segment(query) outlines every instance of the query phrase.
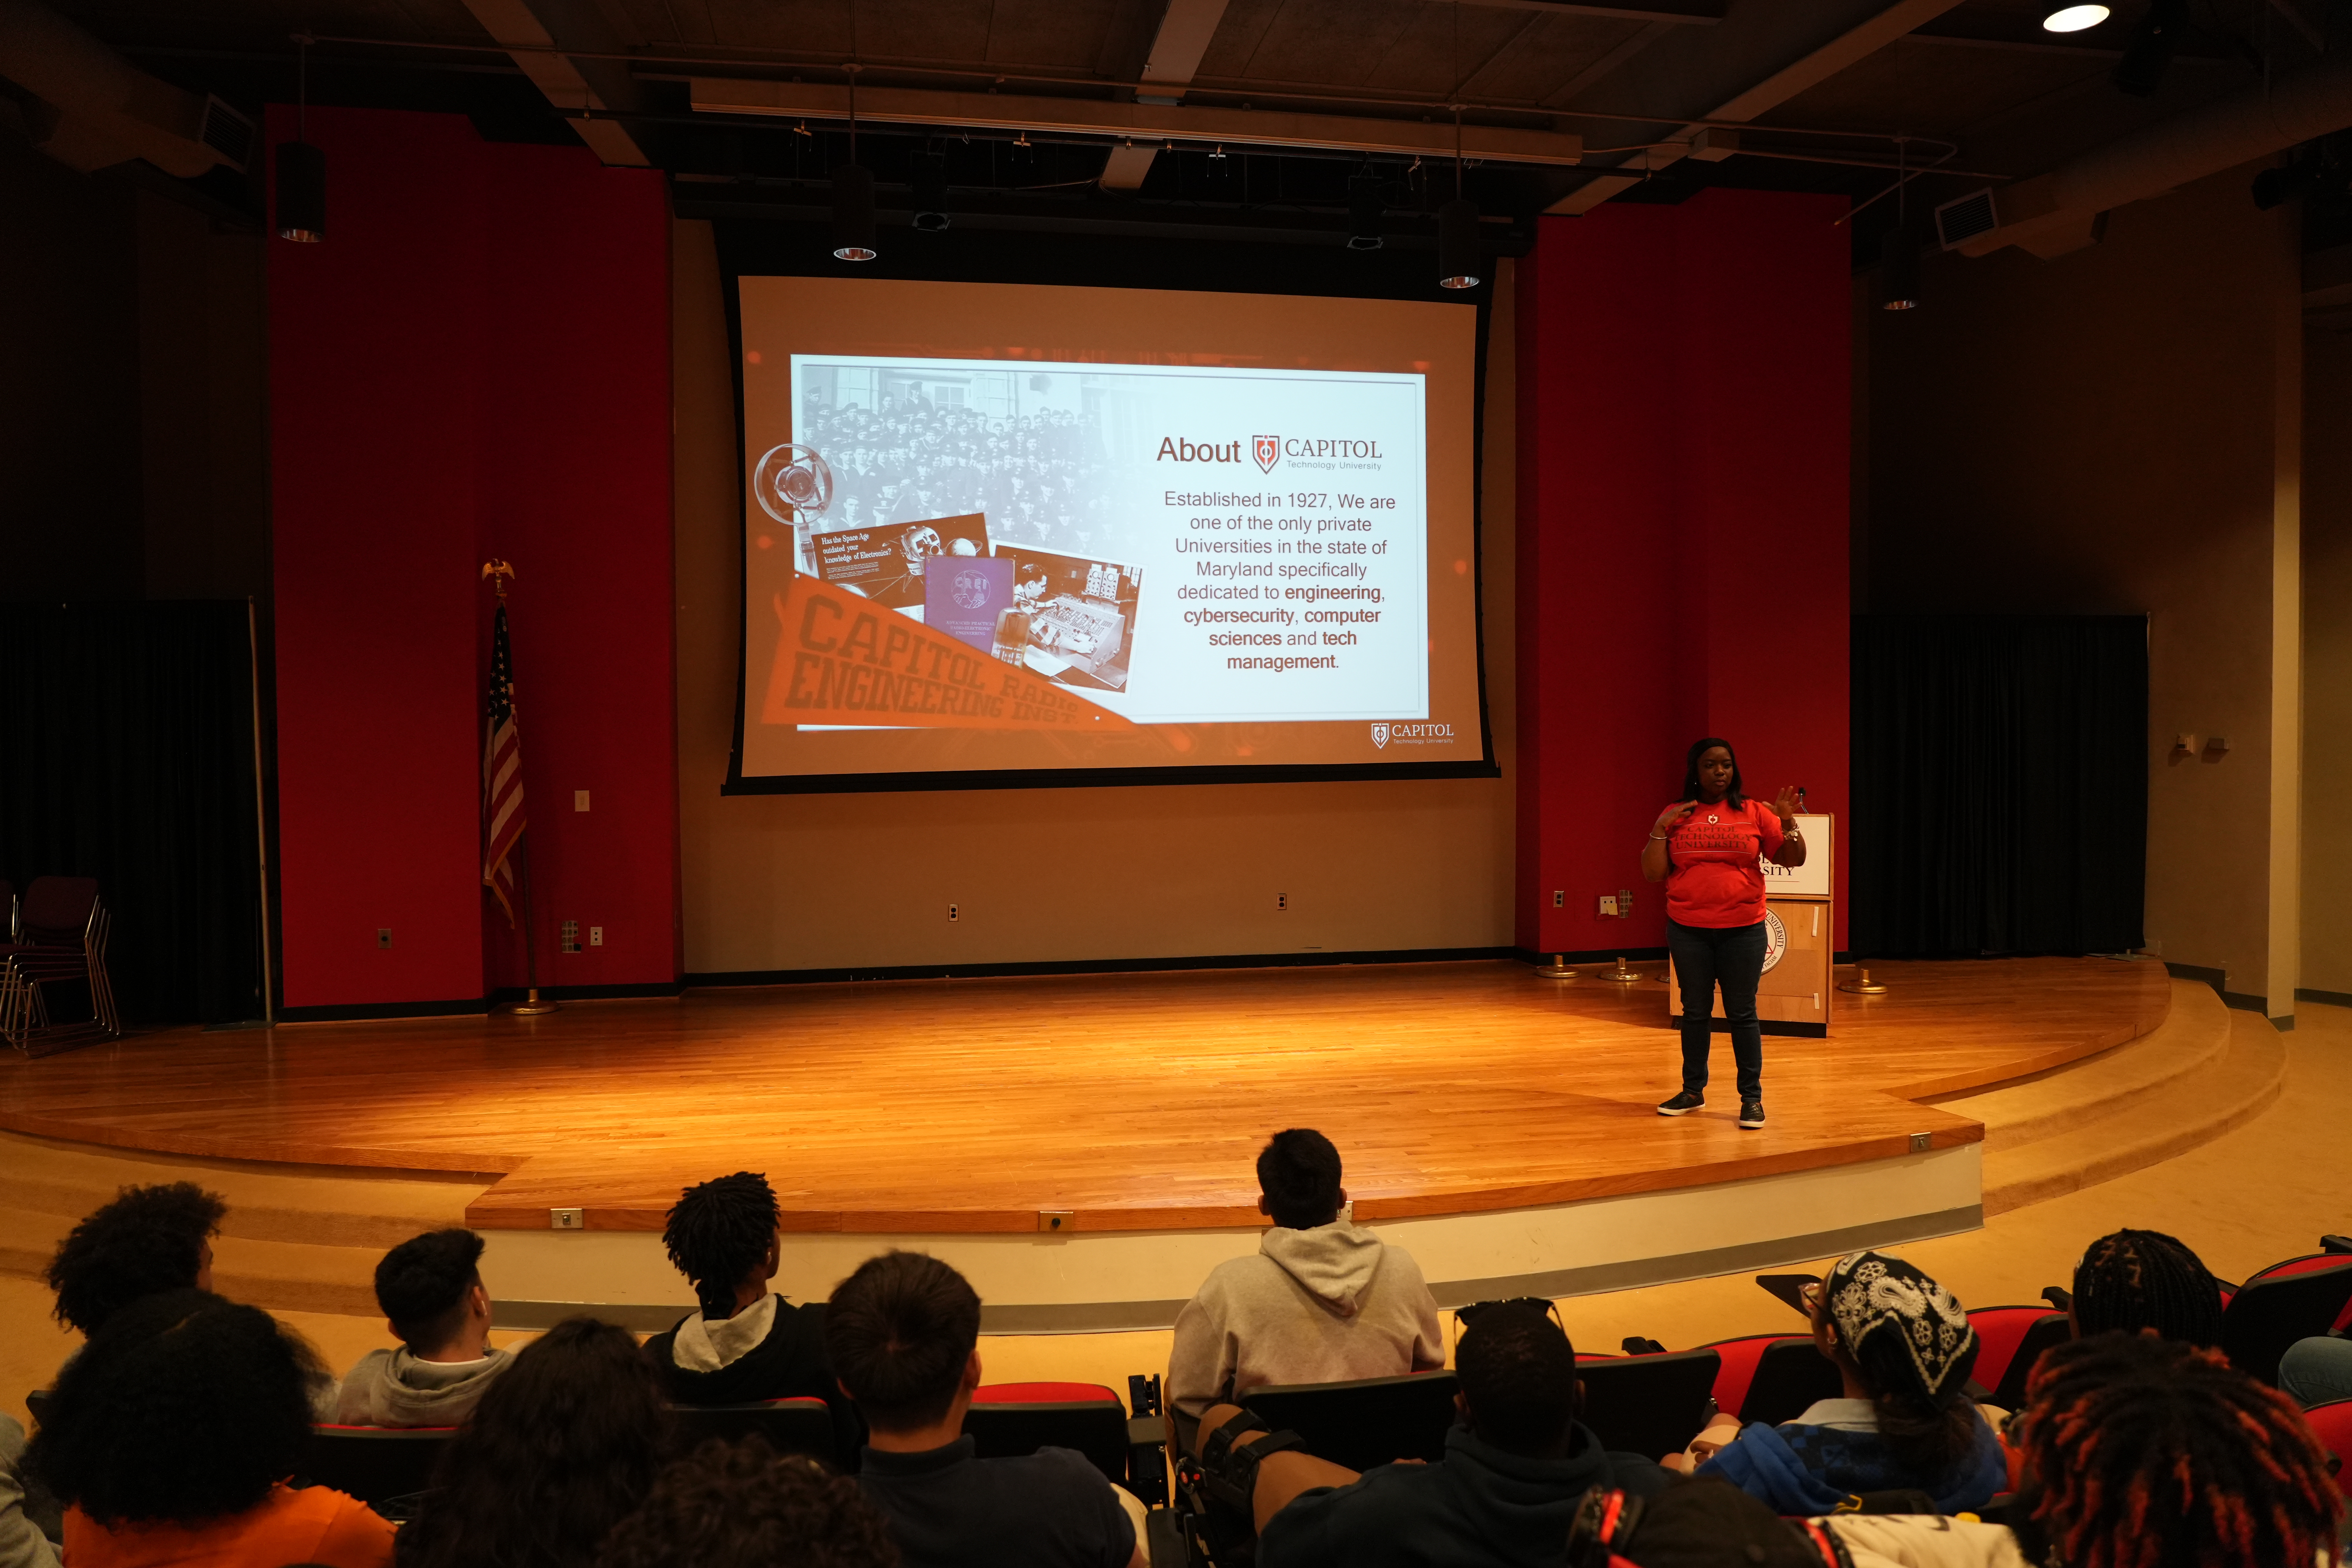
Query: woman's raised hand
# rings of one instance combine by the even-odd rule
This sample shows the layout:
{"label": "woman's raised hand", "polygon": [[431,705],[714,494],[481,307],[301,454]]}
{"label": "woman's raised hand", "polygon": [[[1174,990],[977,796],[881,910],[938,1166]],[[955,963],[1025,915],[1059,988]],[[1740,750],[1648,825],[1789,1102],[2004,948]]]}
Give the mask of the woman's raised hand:
{"label": "woman's raised hand", "polygon": [[1654,826],[1653,833],[1658,835],[1669,834],[1674,827],[1688,818],[1695,812],[1696,801],[1685,801],[1670,805],[1661,814]]}
{"label": "woman's raised hand", "polygon": [[1800,808],[1797,787],[1792,785],[1783,785],[1772,802],[1772,808],[1780,819],[1784,829],[1788,827]]}

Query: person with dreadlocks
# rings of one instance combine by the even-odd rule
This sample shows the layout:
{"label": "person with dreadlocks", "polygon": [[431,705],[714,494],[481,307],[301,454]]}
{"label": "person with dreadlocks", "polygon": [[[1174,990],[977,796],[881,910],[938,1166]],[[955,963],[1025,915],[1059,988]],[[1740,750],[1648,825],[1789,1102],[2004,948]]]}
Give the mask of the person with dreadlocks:
{"label": "person with dreadlocks", "polygon": [[2190,1248],[2168,1235],[2148,1230],[2122,1229],[2097,1239],[2086,1249],[2074,1272],[2070,1312],[2076,1338],[2084,1338],[2106,1331],[2153,1332],[2158,1337],[2206,1348],[2220,1343],[2222,1300],[2220,1284]]}
{"label": "person with dreadlocks", "polygon": [[719,1405],[793,1397],[823,1397],[834,1413],[837,1435],[853,1447],[860,1433],[853,1406],[840,1389],[824,1350],[823,1302],[793,1305],[769,1289],[780,1265],[780,1208],[765,1175],[740,1171],[687,1188],[667,1214],[663,1237],[667,1256],[696,1290],[699,1310],[646,1342],[646,1352],[661,1372],[672,1400],[685,1405]]}
{"label": "person with dreadlocks", "polygon": [[1817,1349],[1839,1369],[1843,1397],[1816,1402],[1790,1424],[1739,1426],[1727,1416],[1703,1432],[1688,1456],[1670,1456],[1668,1465],[1727,1479],[1786,1515],[1834,1513],[1856,1493],[1906,1489],[1922,1490],[1946,1514],[1980,1509],[2005,1486],[2006,1469],[2000,1440],[1964,1391],[1979,1347],[1964,1310],[1951,1293],[1913,1265],[1871,1250],[1842,1258],[1807,1295]]}
{"label": "person with dreadlocks", "polygon": [[2143,1333],[2107,1332],[2062,1344],[2045,1353],[2029,1380],[2025,1406],[2009,1430],[2025,1457],[2021,1488],[2009,1517],[2029,1561],[2074,1568],[2281,1568],[2341,1562],[2336,1531],[2343,1505],[2323,1451],[2290,1399],[2230,1366],[2221,1352]]}

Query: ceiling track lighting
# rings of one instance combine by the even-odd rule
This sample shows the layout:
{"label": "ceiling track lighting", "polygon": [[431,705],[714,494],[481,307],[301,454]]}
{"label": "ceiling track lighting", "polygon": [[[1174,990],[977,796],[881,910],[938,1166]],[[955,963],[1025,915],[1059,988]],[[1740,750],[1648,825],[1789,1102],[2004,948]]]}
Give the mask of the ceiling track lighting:
{"label": "ceiling track lighting", "polygon": [[280,238],[298,243],[313,244],[323,241],[325,231],[325,163],[322,151],[307,142],[307,50],[312,40],[307,33],[293,35],[298,46],[298,132],[296,140],[278,145],[276,155],[276,232]]}
{"label": "ceiling track lighting", "polygon": [[854,63],[846,68],[849,77],[849,162],[835,170],[833,177],[834,209],[832,254],[835,258],[855,263],[869,262],[877,258],[873,174],[856,162],[856,78],[861,68]]}

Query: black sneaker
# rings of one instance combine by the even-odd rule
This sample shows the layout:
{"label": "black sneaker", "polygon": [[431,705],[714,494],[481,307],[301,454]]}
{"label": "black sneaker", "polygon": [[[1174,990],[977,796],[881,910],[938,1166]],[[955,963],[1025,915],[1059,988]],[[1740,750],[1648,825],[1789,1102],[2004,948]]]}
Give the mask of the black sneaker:
{"label": "black sneaker", "polygon": [[1696,1091],[1685,1089],[1656,1107],[1659,1115],[1672,1117],[1679,1117],[1701,1107],[1705,1104],[1703,1095]]}
{"label": "black sneaker", "polygon": [[1744,1129],[1758,1129],[1765,1125],[1766,1118],[1762,1101],[1759,1099],[1742,1101],[1738,1124]]}

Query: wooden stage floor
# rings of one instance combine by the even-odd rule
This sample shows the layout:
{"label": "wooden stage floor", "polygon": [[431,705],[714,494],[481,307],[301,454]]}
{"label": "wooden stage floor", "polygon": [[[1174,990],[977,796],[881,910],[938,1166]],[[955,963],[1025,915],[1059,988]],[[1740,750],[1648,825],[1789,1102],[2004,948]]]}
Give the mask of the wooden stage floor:
{"label": "wooden stage floor", "polygon": [[1903,1154],[1922,1131],[1939,1147],[1980,1140],[1978,1123],[1913,1101],[2053,1068],[2145,1034],[2166,1016],[2169,979],[2158,963],[2042,959],[1873,965],[1894,987],[1884,998],[1842,996],[1829,1039],[1766,1038],[1767,1129],[1739,1131],[1727,1039],[1717,1037],[1709,1107],[1678,1121],[1652,1110],[1676,1086],[1678,1057],[1663,985],[1548,981],[1507,962],[835,984],[698,992],[677,1000],[574,1004],[553,1015],[282,1026],[274,1032],[156,1031],[37,1061],[0,1053],[0,1129],[80,1142],[201,1157],[496,1174],[467,1216],[480,1226],[546,1228],[551,1206],[584,1206],[590,1228],[654,1230],[682,1184],[738,1168],[767,1173],[795,1230],[872,1233],[1034,1231],[1039,1210],[1072,1210],[1077,1230],[1169,1229],[1255,1224],[1254,1154],[1273,1130],[1316,1125],[1341,1146],[1359,1218],[1458,1215],[1737,1180]]}

